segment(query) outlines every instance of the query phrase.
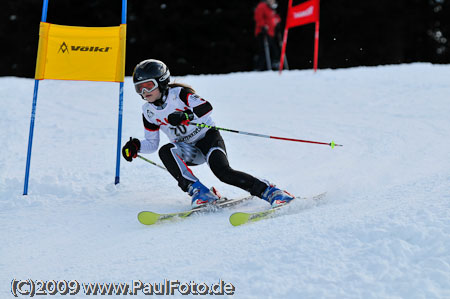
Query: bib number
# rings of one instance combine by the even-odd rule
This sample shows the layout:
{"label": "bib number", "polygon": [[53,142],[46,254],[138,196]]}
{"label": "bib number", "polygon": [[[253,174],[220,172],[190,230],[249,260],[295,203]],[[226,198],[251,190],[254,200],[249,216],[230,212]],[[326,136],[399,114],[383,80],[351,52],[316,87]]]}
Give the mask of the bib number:
{"label": "bib number", "polygon": [[178,137],[181,136],[187,132],[187,129],[185,125],[179,125],[175,127],[171,127],[170,130],[172,130],[174,135]]}

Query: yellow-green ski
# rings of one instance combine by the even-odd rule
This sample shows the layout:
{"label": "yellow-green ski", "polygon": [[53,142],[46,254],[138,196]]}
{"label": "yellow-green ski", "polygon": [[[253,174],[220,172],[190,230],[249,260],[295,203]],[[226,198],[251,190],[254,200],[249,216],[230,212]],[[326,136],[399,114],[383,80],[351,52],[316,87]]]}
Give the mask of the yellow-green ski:
{"label": "yellow-green ski", "polygon": [[282,207],[286,206],[285,205],[274,208],[271,208],[267,210],[258,212],[252,212],[248,213],[242,212],[237,212],[232,214],[229,219],[230,223],[234,226],[238,226],[246,223],[255,222],[263,219],[270,218],[271,218],[276,211]]}
{"label": "yellow-green ski", "polygon": [[[276,212],[290,204],[283,205],[263,211],[253,212],[237,212],[232,214],[229,219],[230,223],[234,226],[238,226],[244,224],[258,221],[274,217],[281,214]],[[327,192],[309,198],[303,197],[297,197],[293,200],[306,199],[319,200],[324,198]]]}
{"label": "yellow-green ski", "polygon": [[138,214],[138,219],[142,224],[149,225],[155,224],[155,223],[176,218],[185,218],[196,212],[199,212],[196,210],[188,210],[190,211],[172,213],[160,214],[154,212],[148,211],[143,211]]}
{"label": "yellow-green ski", "polygon": [[164,222],[171,221],[181,220],[189,217],[195,214],[202,213],[213,212],[223,208],[233,206],[241,203],[245,201],[253,198],[253,196],[247,196],[247,197],[236,199],[220,199],[216,204],[209,206],[196,208],[186,211],[171,213],[157,213],[149,211],[143,211],[138,214],[138,219],[140,223],[147,225],[151,225]]}

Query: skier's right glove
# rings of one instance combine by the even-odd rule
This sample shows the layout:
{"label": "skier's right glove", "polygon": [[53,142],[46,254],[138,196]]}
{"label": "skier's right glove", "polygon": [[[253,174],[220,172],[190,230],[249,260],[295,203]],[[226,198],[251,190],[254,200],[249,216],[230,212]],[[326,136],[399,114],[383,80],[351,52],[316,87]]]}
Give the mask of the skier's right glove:
{"label": "skier's right glove", "polygon": [[176,111],[168,115],[168,122],[173,126],[184,125],[188,125],[189,121],[193,120],[194,118],[194,114],[191,110],[187,109],[184,111]]}
{"label": "skier's right glove", "polygon": [[138,139],[130,137],[130,140],[123,146],[122,150],[122,154],[125,159],[129,162],[132,162],[133,158],[137,158],[137,154],[140,149],[140,142]]}

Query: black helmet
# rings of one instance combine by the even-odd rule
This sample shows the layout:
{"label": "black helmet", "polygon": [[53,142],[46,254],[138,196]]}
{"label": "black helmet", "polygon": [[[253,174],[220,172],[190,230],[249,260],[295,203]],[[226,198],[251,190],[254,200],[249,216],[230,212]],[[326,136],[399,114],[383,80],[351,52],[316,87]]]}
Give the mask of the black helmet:
{"label": "black helmet", "polygon": [[138,89],[139,83],[146,81],[153,81],[158,88],[159,88],[160,92],[164,94],[168,87],[170,79],[170,72],[167,66],[161,61],[153,59],[149,59],[141,62],[137,64],[133,72],[133,81],[137,91],[140,95],[141,91],[139,87],[139,91]]}

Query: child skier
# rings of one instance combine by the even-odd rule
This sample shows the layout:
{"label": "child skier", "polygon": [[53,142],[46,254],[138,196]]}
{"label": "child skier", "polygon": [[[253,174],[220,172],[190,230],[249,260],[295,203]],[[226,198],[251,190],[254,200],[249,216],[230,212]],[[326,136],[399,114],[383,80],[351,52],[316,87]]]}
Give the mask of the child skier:
{"label": "child skier", "polygon": [[132,137],[122,148],[123,157],[130,162],[140,153],[153,153],[158,149],[160,139],[159,134],[160,130],[166,134],[171,142],[159,148],[159,156],[165,166],[170,173],[178,182],[179,187],[190,195],[192,199],[191,204],[193,208],[213,203],[219,198],[198,180],[189,167],[207,162],[214,175],[223,182],[243,189],[268,202],[274,207],[287,203],[292,200],[293,196],[275,187],[246,173],[232,169],[229,164],[226,151],[225,144],[218,130],[189,125],[189,122],[203,123],[209,126],[214,126],[214,122],[210,116],[213,108],[209,102],[199,97],[191,87],[187,85],[176,83],[169,84],[170,78],[170,71],[163,62],[152,59],[141,61],[135,68],[133,74],[133,80],[136,92],[147,102],[142,106],[143,112],[143,122],[145,130],[145,139],[141,140]]}

